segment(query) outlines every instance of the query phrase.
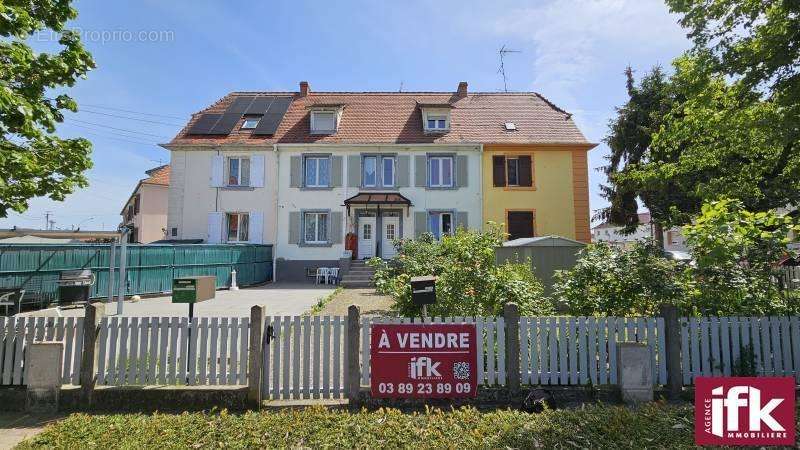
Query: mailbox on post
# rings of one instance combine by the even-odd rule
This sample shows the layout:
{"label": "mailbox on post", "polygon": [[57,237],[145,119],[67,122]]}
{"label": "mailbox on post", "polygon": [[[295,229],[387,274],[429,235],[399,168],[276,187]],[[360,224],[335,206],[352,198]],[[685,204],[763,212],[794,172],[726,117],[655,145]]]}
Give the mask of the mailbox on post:
{"label": "mailbox on post", "polygon": [[436,276],[419,276],[417,277],[412,277],[410,281],[411,282],[412,296],[412,302],[417,305],[422,306],[436,303],[436,290],[435,286]]}
{"label": "mailbox on post", "polygon": [[216,280],[216,276],[195,276],[193,277],[174,278],[173,282],[172,303],[186,303],[191,304],[215,298]]}

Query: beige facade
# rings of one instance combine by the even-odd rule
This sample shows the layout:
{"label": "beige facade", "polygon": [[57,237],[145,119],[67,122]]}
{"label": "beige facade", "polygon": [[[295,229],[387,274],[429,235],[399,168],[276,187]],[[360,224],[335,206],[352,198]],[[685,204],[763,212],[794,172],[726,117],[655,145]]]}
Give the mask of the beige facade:
{"label": "beige facade", "polygon": [[147,171],[149,178],[141,180],[121,211],[122,224],[134,227],[128,242],[139,243],[149,243],[168,238],[167,220],[169,189],[169,165]]}

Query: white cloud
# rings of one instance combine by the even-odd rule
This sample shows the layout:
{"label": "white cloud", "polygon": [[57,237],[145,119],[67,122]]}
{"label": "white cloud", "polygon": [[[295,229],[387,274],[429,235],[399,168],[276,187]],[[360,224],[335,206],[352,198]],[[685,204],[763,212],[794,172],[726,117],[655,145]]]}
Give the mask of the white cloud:
{"label": "white cloud", "polygon": [[576,107],[580,105],[576,97],[583,86],[592,83],[610,71],[618,75],[625,66],[644,60],[648,66],[657,63],[665,64],[687,46],[686,35],[677,23],[677,16],[670,14],[662,0],[554,0],[533,7],[514,10],[493,22],[493,31],[498,34],[514,36],[531,42],[536,50],[532,63],[534,88],[566,104]]}

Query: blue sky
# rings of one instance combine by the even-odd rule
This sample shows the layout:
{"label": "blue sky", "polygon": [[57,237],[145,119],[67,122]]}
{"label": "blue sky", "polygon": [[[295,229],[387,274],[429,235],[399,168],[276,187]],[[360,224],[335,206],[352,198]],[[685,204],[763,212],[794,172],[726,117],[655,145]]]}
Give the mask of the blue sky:
{"label": "blue sky", "polygon": [[[632,0],[440,1],[436,2],[322,1],[217,2],[198,0],[103,2],[96,0],[75,1],[80,16],[69,25],[82,31],[86,45],[96,60],[97,68],[70,90],[83,111],[69,115],[59,132],[65,136],[83,136],[92,141],[94,168],[88,172],[90,186],[69,196],[63,203],[35,198],[27,212],[0,219],[0,228],[15,226],[43,228],[45,212],[51,211],[56,228],[111,229],[118,226],[120,209],[145,171],[169,160],[169,153],[155,144],[167,142],[191,115],[232,90],[297,90],[298,81],[308,80],[312,90],[397,90],[454,91],[459,81],[468,81],[470,91],[498,91],[503,87],[497,50],[503,45],[520,52],[506,56],[509,90],[535,90],[574,115],[577,123],[591,141],[600,143],[615,106],[625,102],[623,69],[629,64],[640,73],[657,64],[666,65],[689,45],[682,30],[661,0]],[[601,165],[607,150],[603,144],[590,153],[591,209],[604,206],[596,191],[603,177],[593,169]],[[37,49],[53,48],[46,34],[33,39]]]}

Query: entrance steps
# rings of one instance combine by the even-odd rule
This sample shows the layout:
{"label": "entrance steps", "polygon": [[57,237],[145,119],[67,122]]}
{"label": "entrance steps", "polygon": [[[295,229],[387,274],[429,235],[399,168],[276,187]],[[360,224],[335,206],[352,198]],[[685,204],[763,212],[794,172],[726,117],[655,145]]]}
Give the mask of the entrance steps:
{"label": "entrance steps", "polygon": [[372,267],[368,266],[363,260],[353,260],[351,263],[350,269],[347,273],[343,275],[341,280],[340,285],[346,288],[365,288],[374,287],[373,278],[375,271]]}

